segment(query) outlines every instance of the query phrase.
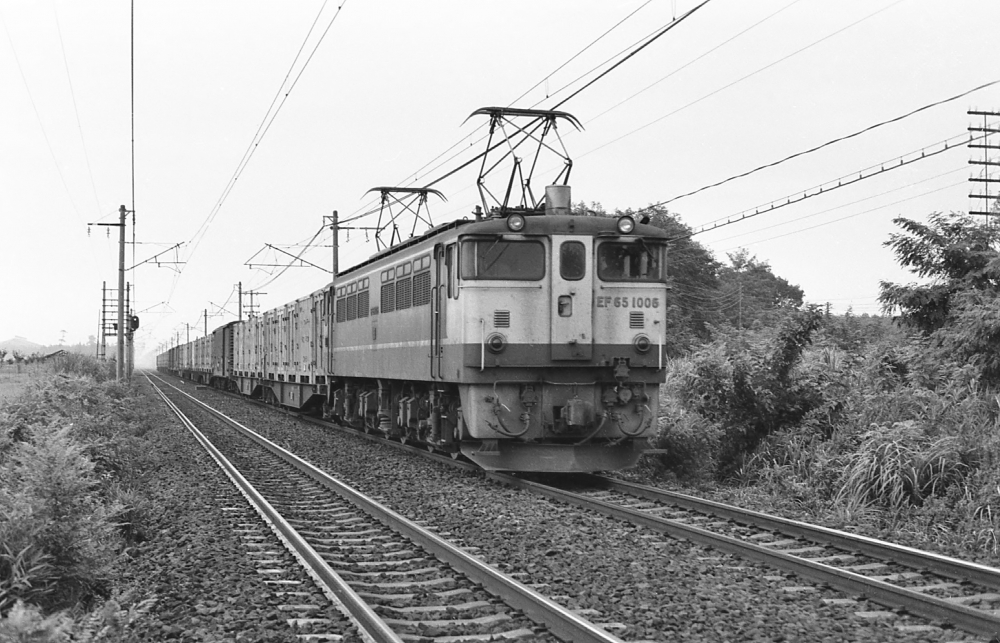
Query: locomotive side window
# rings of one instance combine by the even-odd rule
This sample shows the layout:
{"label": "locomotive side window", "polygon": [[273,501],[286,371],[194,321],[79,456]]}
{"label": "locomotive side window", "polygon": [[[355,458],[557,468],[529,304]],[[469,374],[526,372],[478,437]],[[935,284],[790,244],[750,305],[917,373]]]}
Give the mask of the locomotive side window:
{"label": "locomotive side window", "polygon": [[665,280],[666,252],[666,244],[643,241],[626,243],[606,241],[598,247],[598,275],[603,281],[661,282]]}
{"label": "locomotive side window", "polygon": [[573,241],[568,241],[560,244],[560,275],[564,280],[573,281],[582,279],[585,275],[586,267],[586,250],[583,242]]}
{"label": "locomotive side window", "polygon": [[462,242],[461,251],[461,275],[463,279],[496,280],[539,280],[545,276],[545,247],[540,241],[520,240],[497,239],[467,239]]}

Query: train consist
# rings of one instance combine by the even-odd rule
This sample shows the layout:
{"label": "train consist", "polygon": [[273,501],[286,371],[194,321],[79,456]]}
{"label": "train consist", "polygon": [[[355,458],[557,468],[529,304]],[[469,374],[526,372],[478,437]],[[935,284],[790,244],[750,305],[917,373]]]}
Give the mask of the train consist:
{"label": "train consist", "polygon": [[614,217],[571,215],[569,185],[549,185],[540,207],[493,208],[488,215],[444,224],[378,253],[365,262],[338,274],[329,286],[243,322],[229,322],[206,337],[174,347],[157,356],[157,369],[205,384],[294,409],[310,411],[363,430],[465,456],[488,470],[569,472],[622,469],[635,464],[656,428],[658,388],[664,377],[667,239],[664,231],[626,216]]}

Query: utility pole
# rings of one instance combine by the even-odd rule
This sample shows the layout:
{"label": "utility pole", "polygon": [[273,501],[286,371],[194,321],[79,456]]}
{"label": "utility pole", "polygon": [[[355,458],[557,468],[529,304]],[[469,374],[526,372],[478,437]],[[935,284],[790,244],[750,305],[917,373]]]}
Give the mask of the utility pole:
{"label": "utility pole", "polygon": [[207,328],[207,324],[208,316],[207,309],[208,308],[204,309],[204,333],[207,338],[208,335]]}
{"label": "utility pole", "polygon": [[242,297],[243,293],[242,288],[242,284],[241,280],[238,284],[238,302],[239,311],[238,318],[241,323],[243,320],[243,312]]}
{"label": "utility pole", "polygon": [[125,224],[127,211],[125,205],[121,205],[119,212],[120,216],[119,229],[119,263],[118,296],[117,360],[116,369],[117,380],[121,382],[125,376],[124,363],[125,355],[124,302],[125,280]]}
{"label": "utility pole", "polygon": [[339,222],[338,211],[334,210],[331,217],[331,223],[330,227],[332,232],[332,273],[334,282],[339,269],[339,257],[338,253],[339,239]]}
{"label": "utility pole", "polygon": [[118,381],[122,381],[127,374],[124,367],[125,353],[125,330],[124,326],[125,318],[125,228],[126,216],[130,211],[126,209],[125,205],[121,205],[119,211],[120,219],[118,224],[104,223],[88,224],[103,226],[119,227],[119,264],[117,326],[117,339],[118,343],[117,350],[116,376]]}
{"label": "utility pole", "polygon": [[[968,127],[970,133],[975,132],[982,133],[968,143],[970,150],[976,148],[984,150],[982,159],[970,159],[969,164],[983,166],[979,176],[969,178],[969,182],[981,184],[982,193],[973,192],[968,196],[979,205],[979,209],[970,208],[969,215],[985,215],[987,225],[995,225],[990,218],[1000,216],[1000,176],[997,177],[995,168],[1000,165],[1000,160],[995,156],[995,150],[1000,149],[1000,145],[996,144],[991,135],[1000,134],[1000,130],[995,127],[991,127],[988,119],[1000,117],[1000,111],[970,110],[966,113],[971,116],[982,116],[982,127]],[[977,144],[973,140],[981,141]]]}

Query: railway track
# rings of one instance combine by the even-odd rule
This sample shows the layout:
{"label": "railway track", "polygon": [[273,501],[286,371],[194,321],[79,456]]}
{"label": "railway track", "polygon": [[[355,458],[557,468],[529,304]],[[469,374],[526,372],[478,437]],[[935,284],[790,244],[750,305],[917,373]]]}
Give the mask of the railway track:
{"label": "railway track", "polygon": [[[350,618],[366,641],[474,641],[524,638],[609,643],[621,640],[512,578],[504,575],[443,537],[389,509],[170,384],[170,395],[151,381],[153,388],[226,472],[267,524],[336,606]],[[342,632],[329,630],[339,626],[329,619],[308,617],[321,606],[299,604],[300,612],[287,621],[309,640],[341,640]],[[239,435],[206,428],[229,455],[224,455],[192,421],[191,415],[207,426],[223,423]],[[276,586],[284,589],[281,569],[267,569],[267,557],[275,552],[258,551],[259,573],[274,573]],[[252,541],[263,528],[245,525],[246,537]],[[286,592],[293,601],[296,591]]]}
{"label": "railway track", "polygon": [[[984,636],[996,636],[1000,631],[1000,569],[993,568],[850,533],[773,516],[673,492],[596,475],[581,475],[552,484],[543,484],[504,474],[487,474],[504,483],[745,558],[756,560],[809,580],[930,621]],[[895,613],[865,613],[872,618],[892,617]],[[928,626],[912,625],[914,632]],[[846,597],[844,603],[850,605],[855,599]]]}
{"label": "railway track", "polygon": [[[546,484],[503,473],[482,472],[485,477],[508,485],[751,560],[756,560],[822,587],[828,586],[845,593],[847,597],[832,600],[851,608],[863,598],[889,609],[882,611],[860,610],[857,615],[875,619],[896,619],[908,615],[924,619],[923,624],[906,618],[897,627],[902,630],[916,632],[953,628],[992,638],[1000,632],[1000,570],[993,568],[827,528],[768,515],[676,493],[599,476],[559,477],[559,482]],[[476,469],[475,465],[452,459],[448,454],[429,452],[425,447],[397,442],[339,427],[345,432],[425,456],[457,468]],[[303,420],[330,428],[330,423],[301,416]],[[788,586],[787,591],[810,591],[809,587]]]}

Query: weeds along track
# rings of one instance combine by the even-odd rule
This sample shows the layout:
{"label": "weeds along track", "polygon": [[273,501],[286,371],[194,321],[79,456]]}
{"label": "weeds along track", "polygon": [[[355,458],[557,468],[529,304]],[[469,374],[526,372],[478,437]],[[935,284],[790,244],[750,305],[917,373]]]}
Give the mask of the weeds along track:
{"label": "weeds along track", "polygon": [[[451,542],[382,505],[161,379],[155,389],[231,478],[264,521],[264,525],[245,525],[245,538],[252,542],[270,528],[306,571],[298,572],[279,567],[268,568],[268,552],[257,552],[258,573],[270,574],[276,590],[288,592],[291,625],[308,638],[337,640],[357,629],[362,639],[378,641],[433,640],[459,641],[524,638],[608,643],[621,640],[489,566]],[[349,620],[309,617],[320,606],[294,603],[295,590],[307,574]]]}
{"label": "weeds along track", "polygon": [[[596,475],[561,477],[556,483],[542,484],[503,474],[489,474],[504,483],[745,558],[752,559],[904,613],[908,613],[975,634],[993,636],[1000,632],[1000,569],[993,568],[858,535],[760,513],[694,497]],[[894,618],[897,612],[865,612],[871,618]],[[854,598],[843,598],[845,606],[854,603]]]}

